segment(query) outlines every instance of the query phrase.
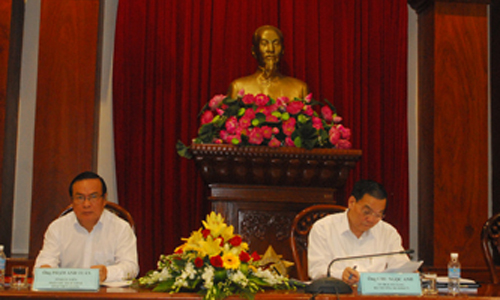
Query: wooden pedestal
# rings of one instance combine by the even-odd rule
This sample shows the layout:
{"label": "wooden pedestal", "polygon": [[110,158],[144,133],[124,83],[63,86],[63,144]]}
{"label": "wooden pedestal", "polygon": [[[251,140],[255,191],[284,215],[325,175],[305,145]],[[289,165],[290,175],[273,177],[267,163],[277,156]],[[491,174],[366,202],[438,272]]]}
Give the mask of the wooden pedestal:
{"label": "wooden pedestal", "polygon": [[227,222],[235,227],[235,231],[243,236],[244,240],[248,242],[251,250],[263,254],[270,245],[287,260],[293,261],[289,247],[289,232],[293,219],[298,212],[311,205],[323,203],[336,203],[339,196],[343,197],[342,188],[345,184],[350,170],[354,168],[361,155],[361,150],[318,149],[308,150],[302,148],[238,147],[227,145],[192,145],[192,153],[203,178],[210,188],[210,199],[213,211],[219,212],[224,216]]}

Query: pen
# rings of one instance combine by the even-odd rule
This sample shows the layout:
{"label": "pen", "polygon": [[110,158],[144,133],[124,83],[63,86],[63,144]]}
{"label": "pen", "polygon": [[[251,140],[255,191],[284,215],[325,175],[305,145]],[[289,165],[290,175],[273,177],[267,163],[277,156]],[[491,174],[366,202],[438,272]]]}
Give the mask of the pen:
{"label": "pen", "polygon": [[[348,280],[351,280],[353,275],[352,272],[349,276]],[[357,266],[356,264],[354,267],[353,265],[353,270],[356,270]]]}

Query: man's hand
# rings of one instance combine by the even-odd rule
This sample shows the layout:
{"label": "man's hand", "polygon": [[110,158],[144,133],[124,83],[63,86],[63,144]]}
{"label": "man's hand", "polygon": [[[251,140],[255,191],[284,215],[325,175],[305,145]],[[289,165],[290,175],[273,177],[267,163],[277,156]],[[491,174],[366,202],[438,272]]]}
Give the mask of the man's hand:
{"label": "man's hand", "polygon": [[344,269],[342,276],[342,280],[347,283],[347,284],[352,285],[358,282],[360,278],[360,276],[359,272],[352,268],[350,267],[348,267]]}
{"label": "man's hand", "polygon": [[102,265],[95,265],[90,267],[90,268],[95,269],[99,269],[99,275],[100,281],[101,283],[105,281],[107,277],[107,270],[106,266]]}

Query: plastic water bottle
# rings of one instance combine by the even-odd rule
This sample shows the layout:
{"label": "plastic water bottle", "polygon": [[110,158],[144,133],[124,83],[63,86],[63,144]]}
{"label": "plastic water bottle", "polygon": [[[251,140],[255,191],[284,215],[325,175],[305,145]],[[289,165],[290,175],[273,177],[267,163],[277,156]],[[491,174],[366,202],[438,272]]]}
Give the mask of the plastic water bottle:
{"label": "plastic water bottle", "polygon": [[4,246],[2,245],[0,245],[0,290],[4,289],[5,285],[5,274],[6,260],[6,256],[4,252]]}
{"label": "plastic water bottle", "polygon": [[458,260],[458,253],[451,253],[450,256],[450,260],[448,264],[448,294],[453,295],[458,295],[460,292],[460,285],[461,267],[460,263]]}

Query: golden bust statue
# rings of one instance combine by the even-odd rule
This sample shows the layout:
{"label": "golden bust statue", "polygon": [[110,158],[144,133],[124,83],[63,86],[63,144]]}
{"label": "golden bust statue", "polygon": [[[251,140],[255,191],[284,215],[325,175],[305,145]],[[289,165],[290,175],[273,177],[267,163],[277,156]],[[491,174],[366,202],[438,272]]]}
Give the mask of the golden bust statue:
{"label": "golden bust statue", "polygon": [[254,74],[234,80],[230,86],[227,94],[232,98],[236,98],[239,91],[243,89],[246,94],[265,94],[274,99],[281,96],[286,96],[291,100],[295,98],[304,98],[308,93],[308,88],[306,83],[298,79],[283,75],[279,72],[278,68],[280,60],[284,52],[283,35],[278,28],[268,25],[257,28],[253,36],[252,47],[252,54],[258,62],[258,68]]}

